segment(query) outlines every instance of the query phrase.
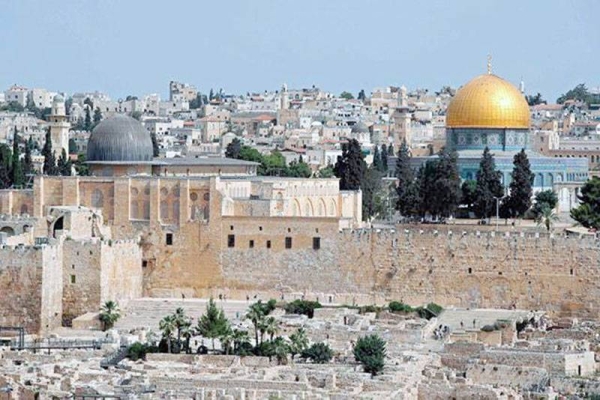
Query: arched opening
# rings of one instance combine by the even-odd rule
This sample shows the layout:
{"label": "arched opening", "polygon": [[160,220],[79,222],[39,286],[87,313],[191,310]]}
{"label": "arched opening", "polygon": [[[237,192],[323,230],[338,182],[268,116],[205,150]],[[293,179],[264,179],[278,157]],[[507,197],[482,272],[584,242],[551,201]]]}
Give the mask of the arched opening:
{"label": "arched opening", "polygon": [[52,235],[55,239],[57,237],[56,233],[58,232],[56,231],[62,231],[64,228],[64,217],[62,216],[59,218],[58,218],[54,224],[52,231]]}
{"label": "arched opening", "polygon": [[20,213],[23,214],[29,214],[28,206],[26,204],[22,204],[20,208]]}
{"label": "arched opening", "polygon": [[91,201],[92,205],[92,207],[97,208],[102,208],[104,204],[103,194],[101,190],[99,189],[95,189],[92,193]]}
{"label": "arched opening", "polygon": [[15,235],[15,232],[13,228],[8,226],[6,226],[2,228],[1,227],[0,232],[5,233],[8,235],[6,236],[11,236]]}

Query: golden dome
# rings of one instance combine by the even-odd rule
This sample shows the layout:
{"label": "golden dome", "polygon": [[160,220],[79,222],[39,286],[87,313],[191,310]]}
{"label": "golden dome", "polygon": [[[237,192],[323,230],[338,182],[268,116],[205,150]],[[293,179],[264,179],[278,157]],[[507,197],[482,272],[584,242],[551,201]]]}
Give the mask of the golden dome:
{"label": "golden dome", "polygon": [[446,126],[450,128],[497,128],[530,129],[530,112],[528,104],[523,96],[514,85],[493,74],[485,74],[475,78],[459,89],[448,106],[446,118]]}

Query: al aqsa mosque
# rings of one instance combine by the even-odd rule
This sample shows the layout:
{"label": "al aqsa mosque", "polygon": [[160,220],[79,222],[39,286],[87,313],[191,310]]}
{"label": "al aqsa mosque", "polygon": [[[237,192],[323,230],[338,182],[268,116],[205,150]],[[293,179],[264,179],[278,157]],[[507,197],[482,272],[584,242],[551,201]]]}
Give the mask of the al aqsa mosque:
{"label": "al aqsa mosque", "polygon": [[[488,65],[488,73],[474,78],[459,89],[449,104],[446,115],[446,144],[458,153],[459,174],[463,180],[475,179],[482,154],[486,145],[494,156],[496,167],[502,174],[502,183],[508,191],[513,167],[513,158],[521,149],[525,150],[535,177],[533,184],[534,192],[551,189],[557,193],[559,198],[559,211],[566,211],[577,205],[577,190],[588,178],[588,162],[586,158],[553,158],[537,153],[531,149],[530,114],[529,106],[521,92],[511,83],[491,73],[491,69]],[[429,158],[419,158],[421,164]]]}

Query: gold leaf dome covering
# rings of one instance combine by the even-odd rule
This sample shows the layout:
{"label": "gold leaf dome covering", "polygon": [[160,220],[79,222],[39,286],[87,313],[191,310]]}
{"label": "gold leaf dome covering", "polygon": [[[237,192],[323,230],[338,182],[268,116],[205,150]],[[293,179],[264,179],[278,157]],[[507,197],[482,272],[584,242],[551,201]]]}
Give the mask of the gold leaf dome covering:
{"label": "gold leaf dome covering", "polygon": [[493,128],[530,129],[530,110],[525,98],[515,86],[494,74],[485,74],[475,78],[459,89],[448,106],[446,118],[446,126],[450,128]]}

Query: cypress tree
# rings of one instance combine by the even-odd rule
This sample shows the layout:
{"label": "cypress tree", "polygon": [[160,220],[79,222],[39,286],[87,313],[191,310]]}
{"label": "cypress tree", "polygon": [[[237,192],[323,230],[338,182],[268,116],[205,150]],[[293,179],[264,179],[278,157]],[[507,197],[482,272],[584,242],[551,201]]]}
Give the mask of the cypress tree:
{"label": "cypress tree", "polygon": [[435,170],[433,188],[433,202],[430,211],[433,216],[440,217],[447,217],[452,215],[460,203],[461,196],[460,179],[457,161],[458,156],[456,152],[443,147],[438,154],[438,160],[435,166]]}
{"label": "cypress tree", "polygon": [[388,151],[388,156],[393,157],[394,155],[394,148],[392,143],[390,146],[389,144]]}
{"label": "cypress tree", "polygon": [[0,189],[10,188],[11,184],[10,175],[10,169],[11,155],[10,148],[4,144],[0,144]]}
{"label": "cypress tree", "polygon": [[25,152],[23,160],[23,173],[26,179],[26,181],[28,180],[27,176],[35,173],[35,171],[33,166],[32,155],[31,157],[32,143],[31,139],[30,137],[30,142],[29,140],[25,147]]}
{"label": "cypress tree", "polygon": [[153,149],[153,157],[159,157],[160,153],[159,147],[157,139],[156,134],[153,130],[151,133],[151,138]]}
{"label": "cypress tree", "polygon": [[102,120],[103,117],[101,112],[100,108],[97,107],[94,111],[93,120],[93,127],[94,127],[99,124]]}
{"label": "cypress tree", "polygon": [[71,174],[71,162],[67,155],[67,154],[64,148],[58,160],[57,166],[58,174],[64,176],[70,176]]}
{"label": "cypress tree", "polygon": [[531,206],[532,188],[534,175],[531,171],[529,161],[524,149],[523,149],[514,156],[513,163],[514,165],[512,175],[512,180],[510,184],[510,195],[507,202],[507,206],[509,210],[509,214],[513,217],[521,217]]}
{"label": "cypress tree", "polygon": [[378,171],[383,171],[383,166],[381,157],[378,146],[374,146],[373,161],[372,166]]}
{"label": "cypress tree", "polygon": [[382,172],[387,173],[388,169],[389,169],[388,162],[388,156],[387,147],[384,143],[381,148],[381,153],[380,151],[382,164],[383,169]]}
{"label": "cypress tree", "polygon": [[46,175],[57,175],[57,171],[56,162],[55,156],[52,150],[52,142],[50,130],[49,128],[46,133],[44,146],[42,150],[42,155],[44,156],[43,173]]}
{"label": "cypress tree", "polygon": [[381,174],[373,164],[365,170],[365,175],[361,183],[362,197],[362,212],[363,220],[370,220],[375,214],[376,204],[375,198],[376,194],[381,188]]}
{"label": "cypress tree", "polygon": [[340,190],[359,190],[366,170],[366,166],[359,142],[355,139],[351,139],[348,143],[343,145],[342,151],[342,155],[338,157],[334,170],[335,175],[340,179]]}
{"label": "cypress tree", "polygon": [[478,218],[489,218],[496,213],[496,198],[501,197],[503,193],[503,187],[501,183],[501,173],[496,170],[493,156],[486,145],[481,159],[479,169],[476,176],[476,181],[475,200],[473,204],[474,211]]}
{"label": "cypress tree", "polygon": [[15,127],[13,139],[13,149],[11,162],[10,175],[10,179],[13,186],[18,187],[22,187],[25,182],[22,165],[20,158],[19,144],[20,140],[16,127]]}
{"label": "cypress tree", "polygon": [[90,108],[88,107],[86,107],[85,114],[84,125],[84,129],[87,131],[91,131],[92,125],[92,121],[90,113]]}
{"label": "cypress tree", "polygon": [[411,158],[405,140],[400,147],[396,163],[395,175],[397,179],[397,185],[396,189],[398,197],[397,201],[396,208],[403,216],[410,216],[415,215],[418,211],[419,203],[418,188],[418,184],[415,179],[415,175],[410,163]]}

